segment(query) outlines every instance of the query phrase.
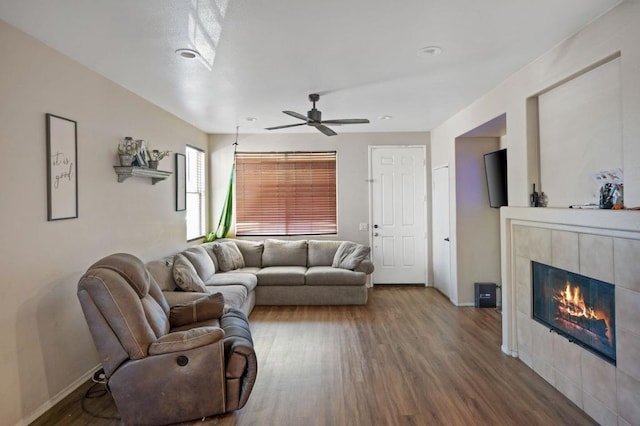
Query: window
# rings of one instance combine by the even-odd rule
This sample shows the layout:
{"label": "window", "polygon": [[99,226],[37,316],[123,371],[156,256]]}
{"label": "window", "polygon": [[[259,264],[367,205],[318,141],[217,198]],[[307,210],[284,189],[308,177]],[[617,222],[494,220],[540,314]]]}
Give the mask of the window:
{"label": "window", "polygon": [[205,208],[205,152],[195,147],[186,146],[186,218],[187,240],[192,240],[204,236],[206,223]]}
{"label": "window", "polygon": [[237,152],[236,160],[236,235],[269,235],[273,236],[337,234],[336,213],[336,152],[289,152],[261,153]]}

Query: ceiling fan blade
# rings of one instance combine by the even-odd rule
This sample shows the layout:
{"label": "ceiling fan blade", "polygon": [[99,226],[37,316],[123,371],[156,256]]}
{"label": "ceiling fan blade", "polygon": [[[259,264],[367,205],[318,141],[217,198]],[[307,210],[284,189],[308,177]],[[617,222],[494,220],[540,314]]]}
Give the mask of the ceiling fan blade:
{"label": "ceiling fan blade", "polygon": [[315,126],[319,131],[328,136],[333,136],[338,134],[329,128],[321,124]]}
{"label": "ceiling fan blade", "polygon": [[306,125],[308,123],[296,123],[298,124],[294,124],[278,126],[273,127],[265,128],[265,130],[271,130],[287,128],[293,127]]}
{"label": "ceiling fan blade", "polygon": [[327,124],[335,125],[352,124],[366,124],[371,122],[367,119],[337,119],[335,120],[323,120],[322,123]]}
{"label": "ceiling fan blade", "polygon": [[281,111],[284,113],[293,117],[306,121],[309,119],[305,116],[296,112],[290,111]]}

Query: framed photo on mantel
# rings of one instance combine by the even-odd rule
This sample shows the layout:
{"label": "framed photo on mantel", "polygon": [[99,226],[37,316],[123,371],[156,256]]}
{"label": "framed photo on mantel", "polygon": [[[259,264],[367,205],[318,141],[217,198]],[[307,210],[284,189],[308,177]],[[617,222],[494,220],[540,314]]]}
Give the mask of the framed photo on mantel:
{"label": "framed photo on mantel", "polygon": [[49,221],[77,218],[78,214],[77,138],[77,125],[76,121],[46,113],[47,186],[47,208]]}

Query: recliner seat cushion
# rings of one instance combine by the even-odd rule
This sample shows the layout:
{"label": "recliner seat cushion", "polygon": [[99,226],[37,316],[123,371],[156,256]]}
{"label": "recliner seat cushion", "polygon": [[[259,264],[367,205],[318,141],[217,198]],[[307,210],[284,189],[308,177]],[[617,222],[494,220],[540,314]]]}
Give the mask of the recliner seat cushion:
{"label": "recliner seat cushion", "polygon": [[286,241],[274,239],[266,239],[264,245],[264,249],[262,257],[262,267],[279,266],[298,266],[307,267],[307,240],[291,241]]}

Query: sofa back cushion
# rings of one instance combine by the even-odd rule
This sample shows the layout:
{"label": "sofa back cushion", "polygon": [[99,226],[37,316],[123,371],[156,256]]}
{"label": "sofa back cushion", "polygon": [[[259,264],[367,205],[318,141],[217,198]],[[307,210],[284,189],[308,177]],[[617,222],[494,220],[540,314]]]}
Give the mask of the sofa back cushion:
{"label": "sofa back cushion", "polygon": [[259,268],[262,267],[262,258],[264,247],[264,243],[261,241],[241,240],[237,239],[233,240],[242,254],[246,267],[255,267]]}
{"label": "sofa back cushion", "polygon": [[243,256],[235,242],[231,241],[225,242],[217,242],[212,245],[212,249],[216,256],[220,271],[225,272],[245,267],[245,264]]}
{"label": "sofa back cushion", "polygon": [[262,267],[275,266],[307,266],[307,240],[292,241],[288,241],[273,239],[266,239],[264,243],[264,249],[262,257]]}
{"label": "sofa back cushion", "polygon": [[340,241],[324,241],[310,240],[308,243],[308,267],[319,266],[331,266],[333,262],[335,254],[342,242]]}
{"label": "sofa back cushion", "polygon": [[163,259],[150,261],[146,265],[149,272],[157,282],[161,290],[166,291],[172,291],[176,290],[176,284],[173,277],[173,260],[174,256],[170,256]]}
{"label": "sofa back cushion", "polygon": [[193,265],[202,281],[207,282],[210,277],[217,271],[212,258],[202,246],[193,246],[181,252]]}

